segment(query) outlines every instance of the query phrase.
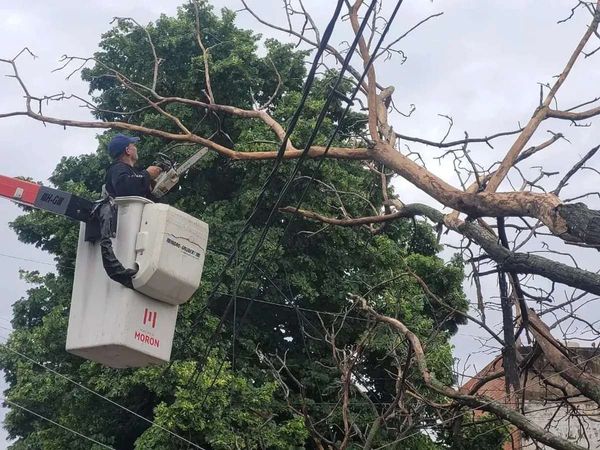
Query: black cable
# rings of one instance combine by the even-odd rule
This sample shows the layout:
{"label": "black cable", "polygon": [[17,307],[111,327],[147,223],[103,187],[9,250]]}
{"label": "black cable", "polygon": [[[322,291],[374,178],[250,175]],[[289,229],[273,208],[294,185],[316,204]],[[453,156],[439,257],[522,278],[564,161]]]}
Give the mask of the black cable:
{"label": "black cable", "polygon": [[[356,96],[360,90],[362,84],[369,71],[388,32],[403,1],[399,0],[390,16],[382,33],[358,81],[354,90],[349,98],[347,98],[347,105],[338,122],[338,126],[334,130],[329,139],[325,147],[323,154],[319,157],[319,161],[301,195],[295,208],[296,212],[300,207],[311,185],[320,169],[333,142],[338,133],[345,118],[351,107]],[[286,225],[277,245],[281,245],[285,236],[295,217],[293,215]],[[301,162],[299,161],[290,179],[293,180],[299,169]],[[240,322],[243,322],[251,306],[250,302]],[[354,53],[355,45],[349,50],[348,54]],[[362,24],[357,37],[362,34],[363,29]],[[370,10],[366,15],[365,20],[370,15]],[[334,94],[337,85],[331,90]],[[282,198],[281,194],[278,200]],[[287,183],[284,188],[288,187]]]}
{"label": "black cable", "polygon": [[[350,109],[356,96],[360,90],[362,84],[376,57],[385,37],[387,34],[403,1],[404,0],[399,0],[396,5],[374,49],[354,90],[351,95],[347,100],[347,105],[339,121],[340,125],[342,123]],[[298,211],[311,185],[320,169],[333,142],[340,128],[338,125],[332,134],[327,144],[323,153],[319,158],[319,161],[302,193],[298,202],[295,208],[296,213]],[[281,238],[282,239],[293,222],[295,215],[295,213],[287,223]]]}
{"label": "black cable", "polygon": [[[233,289],[238,290],[240,284],[244,281],[248,273],[263,245],[268,232],[272,225],[272,220],[301,167],[305,161],[309,151],[313,144],[327,114],[330,105],[337,96],[337,89],[343,78],[352,57],[360,39],[368,22],[369,17],[376,4],[376,0],[372,0],[370,5],[343,62],[341,69],[324,105],[321,110],[316,122],[301,154],[297,160],[294,169],[280,192],[278,197],[270,211],[258,241],[255,246],[245,267],[239,282]],[[242,317],[242,322],[247,314],[250,304]],[[341,120],[335,129],[337,130],[342,126]],[[229,308],[226,311],[227,314]]]}
{"label": "black cable", "polygon": [[[255,203],[254,208],[237,237],[234,243],[233,248],[224,267],[221,271],[214,287],[207,299],[207,304],[214,296],[214,294],[221,284],[224,275],[226,271],[231,265],[246,234],[248,233],[252,219],[256,216],[260,205],[283,159],[290,136],[294,132],[315,79],[317,70],[320,64],[321,57],[325,50],[340,12],[344,0],[339,0],[333,17],[323,34],[322,40],[319,46],[304,85],[302,96],[298,106],[290,120],[288,128],[280,146],[272,168],[263,185]],[[199,319],[192,325],[192,329],[199,323]]]}
{"label": "black cable", "polygon": [[[302,153],[298,159],[292,173],[284,186],[281,190],[277,199],[268,216],[258,241],[253,250],[248,262],[245,267],[239,282],[234,287],[235,293],[244,280],[253,264],[255,259],[263,245],[267,234],[272,224],[272,219],[282,200],[287,193],[297,174],[305,160],[312,145],[325,118],[330,105],[337,96],[337,88],[343,79],[344,74],[348,67],[357,45],[361,38],[368,21],[368,19],[376,4],[376,0],[372,0],[353,42],[349,49],[338,76],[324,105],[321,110],[315,125]],[[247,306],[245,311],[241,319],[235,326],[237,331],[234,335],[234,341],[238,337],[244,322],[249,312],[253,302],[250,302]],[[212,381],[207,390],[201,405],[203,406],[225,363],[223,359]],[[219,325],[222,326],[224,319],[229,312],[234,301],[235,301],[235,296],[228,302]],[[336,129],[335,135],[342,124],[340,120]],[[335,12],[339,13],[340,2],[338,8]],[[328,145],[331,146],[331,139]],[[335,16],[330,24],[335,20]],[[206,354],[208,358],[209,350]],[[327,31],[331,28],[328,26]]]}
{"label": "black cable", "polygon": [[[301,195],[301,197],[296,207],[299,208],[318,171],[323,163],[328,152],[333,142],[343,123],[343,120],[349,111],[353,101],[358,93],[363,82],[369,71],[399,9],[404,0],[399,0],[396,5],[374,49],[352,94],[344,111],[328,141],[323,154],[308,183]],[[267,220],[266,226],[254,251],[246,268],[248,269],[253,262],[256,255],[260,249],[258,246],[262,244],[270,226],[270,220],[290,186],[304,161],[309,149],[312,144],[312,139],[309,140],[292,173],[288,181],[280,192],[278,199],[273,207]],[[333,98],[337,94],[336,89],[340,82],[354,52],[357,44],[363,32],[369,16],[376,2],[374,0],[370,6],[357,33],[354,41],[350,47],[341,69],[337,80],[333,87],[328,100]],[[240,330],[247,316],[252,305],[251,301],[247,306],[240,322],[236,324],[238,330]],[[279,245],[281,245],[284,237],[293,219],[293,216],[286,226],[279,240]],[[317,122],[311,138],[314,139],[321,123]],[[247,269],[241,279],[244,279],[247,272]],[[325,108],[331,103],[326,103]]]}
{"label": "black cable", "polygon": [[[268,232],[272,224],[272,220],[282,201],[305,161],[309,151],[316,138],[328,111],[329,107],[333,101],[338,95],[337,89],[343,79],[352,57],[361,38],[370,16],[376,4],[376,0],[372,0],[359,28],[342,64],[337,78],[333,85],[326,101],[321,110],[311,134],[305,145],[303,151],[297,160],[290,176],[281,190],[275,203],[271,209],[266,221],[258,242],[255,246],[242,275],[241,282],[245,279],[251,266],[261,249]],[[332,136],[327,145],[325,152],[327,152],[332,142],[334,137],[342,126],[342,120],[340,120]],[[238,326],[239,331],[250,310],[252,303],[249,303],[246,308]],[[280,239],[280,244],[287,228],[286,228]],[[363,74],[363,79],[368,70],[368,67]]]}
{"label": "black cable", "polygon": [[[234,242],[232,250],[224,266],[219,273],[217,280],[207,298],[206,305],[203,309],[202,313],[190,327],[188,333],[191,333],[199,324],[209,304],[215,296],[221,284],[226,271],[231,265],[239,250],[240,245],[250,228],[251,222],[254,218],[265,195],[283,159],[289,139],[296,127],[315,79],[317,70],[320,65],[320,59],[326,49],[345,0],[338,0],[334,14],[330,20],[324,32],[305,82],[301,99],[290,121],[283,140],[280,146],[272,168],[263,185],[255,203],[254,208]],[[212,348],[212,341],[216,338],[222,327],[233,300],[230,300],[222,317],[211,337],[205,353],[201,361],[206,361]],[[192,378],[197,374],[195,373]]]}

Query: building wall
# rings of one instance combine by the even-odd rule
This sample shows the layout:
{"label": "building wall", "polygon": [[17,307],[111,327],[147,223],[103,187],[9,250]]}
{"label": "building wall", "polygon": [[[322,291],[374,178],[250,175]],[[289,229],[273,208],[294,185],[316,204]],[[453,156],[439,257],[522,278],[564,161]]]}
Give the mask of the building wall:
{"label": "building wall", "polygon": [[[489,381],[477,391],[477,395],[483,395],[517,409],[523,408],[526,416],[538,425],[568,439],[589,450],[600,450],[600,409],[595,403],[583,398],[570,398],[578,393],[576,389],[559,376],[541,354],[534,363],[534,370],[528,370],[520,379],[522,391],[512,401],[506,396],[504,377]],[[600,352],[599,348],[569,348],[575,354],[573,359],[590,360],[586,367],[586,371],[595,375],[600,375],[600,360],[590,358]],[[536,448],[536,444],[516,430],[512,434],[512,439],[505,444],[505,450],[529,450],[549,448],[539,444]],[[497,357],[472,379],[462,386],[461,391],[467,393],[476,385],[478,380],[502,369],[503,362],[501,357]],[[524,356],[532,349],[520,347],[520,352]],[[570,396],[568,406],[562,400],[566,392]],[[550,386],[542,381],[542,377],[556,387]]]}
{"label": "building wall", "polygon": [[[525,415],[539,425],[545,427],[550,431],[572,441],[585,448],[592,450],[600,450],[600,411],[594,403],[587,401],[580,401],[577,405],[578,415],[574,416],[571,410],[559,403],[535,401],[525,401]],[[531,450],[536,449],[535,445],[530,439],[522,438],[522,448],[525,450]],[[536,448],[550,448],[545,446],[539,446]]]}

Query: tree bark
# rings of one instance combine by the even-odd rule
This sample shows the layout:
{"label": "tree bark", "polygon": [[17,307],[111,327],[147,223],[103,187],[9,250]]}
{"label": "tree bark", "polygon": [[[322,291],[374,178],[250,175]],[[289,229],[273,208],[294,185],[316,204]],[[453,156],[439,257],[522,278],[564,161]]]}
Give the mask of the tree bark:
{"label": "tree bark", "polygon": [[[531,308],[529,311],[530,329],[547,360],[562,378],[575,387],[585,396],[597,403],[600,407],[600,379],[592,375],[585,371],[585,365],[581,366],[573,362],[560,351],[561,344],[551,335],[549,328]],[[600,351],[597,356],[600,358]]]}

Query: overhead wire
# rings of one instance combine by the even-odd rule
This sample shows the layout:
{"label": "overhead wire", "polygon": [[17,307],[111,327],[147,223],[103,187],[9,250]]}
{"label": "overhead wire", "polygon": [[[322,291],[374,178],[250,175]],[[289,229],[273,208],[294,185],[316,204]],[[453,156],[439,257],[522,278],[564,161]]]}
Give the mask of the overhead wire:
{"label": "overhead wire", "polygon": [[[303,164],[325,118],[329,108],[334,99],[337,95],[337,88],[343,79],[344,74],[348,67],[356,47],[361,39],[369,17],[377,2],[376,0],[372,0],[345,58],[336,80],[321,110],[310,135],[306,142],[303,150],[297,161],[292,173],[280,191],[276,201],[272,207],[263,227],[260,235],[243,270],[241,277],[234,287],[234,292],[236,292],[240,285],[245,279],[259,252],[263,245],[269,230],[272,224],[272,219],[282,200],[287,193],[295,177]],[[320,48],[324,48],[325,43],[323,41],[326,33],[330,36],[344,1],[339,1],[334,15],[326,28]],[[247,306],[239,324],[235,324],[237,332],[233,339],[235,341],[240,332],[243,323],[250,309],[252,301]],[[223,325],[226,317],[235,301],[235,296],[228,303],[223,314],[217,330]],[[224,365],[225,361],[223,359],[207,391],[210,391],[214,385]],[[205,358],[208,358],[212,344],[205,353]],[[316,57],[313,65],[319,61]],[[206,395],[202,403],[206,402]],[[343,124],[338,123],[338,128]],[[287,133],[290,134],[289,128]],[[236,319],[234,316],[234,323]]]}
{"label": "overhead wire", "polygon": [[85,439],[102,447],[106,449],[112,450],[116,450],[115,448],[107,445],[71,428],[57,422],[37,412],[18,403],[8,399],[5,397],[0,396],[0,400],[7,404],[20,409],[39,418],[48,422],[73,434]]}
{"label": "overhead wire", "polygon": [[272,167],[261,188],[254,205],[253,209],[235,239],[227,260],[221,269],[214,285],[205,302],[205,307],[201,310],[196,319],[190,328],[190,332],[200,323],[209,304],[216,295],[216,291],[221,285],[226,272],[231,266],[247,233],[249,232],[252,221],[258,213],[261,204],[268,188],[274,179],[278,169],[284,157],[291,135],[295,129],[302,113],[315,79],[320,59],[326,48],[332,33],[335,22],[339,16],[343,0],[338,0],[334,15],[323,34],[321,42],[316,53],[312,64],[305,81],[301,98],[290,120],[285,134],[281,142]]}
{"label": "overhead wire", "polygon": [[[280,192],[277,200],[272,208],[268,217],[262,234],[250,258],[250,263],[247,264],[246,274],[249,267],[258,252],[270,225],[272,217],[279,206],[300,169],[315,138],[320,124],[325,117],[326,109],[337,93],[336,90],[343,78],[344,73],[349,64],[358,43],[361,38],[370,14],[376,3],[374,0],[365,15],[353,42],[349,49],[337,79],[331,90],[327,103],[322,109],[317,122],[303,152],[298,159],[290,177]],[[384,30],[381,34],[375,48],[370,57],[341,117],[338,120],[338,124],[331,135],[327,143],[323,154],[319,161],[318,165],[315,169],[309,182],[302,193],[299,203],[296,209],[298,209],[311,183],[314,179],[324,160],[343,123],[343,120],[349,111],[353,101],[360,89],[363,81],[370,69],[380,47],[381,46],[402,3],[402,0],[397,3],[388,21]],[[279,241],[280,245],[290,225],[291,221],[289,221]]]}
{"label": "overhead wire", "polygon": [[[253,210],[235,240],[232,249],[224,266],[221,270],[214,285],[205,302],[205,306],[197,318],[188,329],[188,334],[192,332],[198,325],[221,284],[224,276],[238,253],[243,239],[249,231],[251,223],[258,212],[268,188],[275,176],[285,154],[290,136],[294,131],[301,116],[315,79],[317,70],[320,64],[320,59],[325,51],[345,0],[338,0],[334,13],[325,29],[305,82],[301,99],[292,116],[270,172],[263,185],[255,202]],[[205,351],[200,361],[206,361],[212,349],[213,342],[219,334],[234,301],[230,299],[220,320],[210,338]],[[198,375],[196,371],[190,379]]]}
{"label": "overhead wire", "polygon": [[[269,230],[272,225],[273,218],[281,202],[287,193],[300,168],[304,162],[311,147],[324,121],[330,105],[336,97],[336,90],[341,82],[360,39],[368,22],[369,17],[373,10],[376,4],[376,0],[372,0],[353,42],[350,47],[334,84],[326,101],[321,110],[311,133],[300,156],[298,158],[290,176],[279,193],[278,197],[270,211],[260,235],[258,241],[255,245],[242,273],[240,279],[234,288],[237,289],[244,280],[248,273],[263,245]],[[341,124],[340,122],[335,130],[340,128]]]}
{"label": "overhead wire", "polygon": [[[403,1],[399,0],[387,21],[385,28],[381,34],[375,47],[364,67],[363,71],[350,97],[348,98],[347,105],[342,115],[338,120],[338,124],[331,134],[324,151],[310,179],[302,193],[298,203],[295,209],[298,210],[307,192],[315,178],[316,174],[320,169],[331,146],[343,124],[343,121],[350,109],[356,96],[360,90],[363,82],[368,73],[391,26]],[[246,267],[246,273],[255,256],[258,252],[270,225],[270,221],[300,169],[312,144],[312,141],[316,136],[320,124],[318,120],[311,137],[306,145],[304,150],[298,159],[291,175],[281,191],[277,200],[271,210],[261,237],[252,254],[250,260],[251,261]],[[328,100],[333,99],[337,93],[336,89],[343,78],[344,73],[347,67],[359,41],[362,37],[366,23],[377,1],[373,1],[365,15],[353,42],[349,49],[335,84],[332,88]],[[284,237],[288,230],[294,218],[292,217],[288,222],[279,240],[279,245],[281,245]],[[324,118],[325,112],[325,108],[330,103],[326,103],[319,117],[320,119]],[[242,324],[251,306],[250,302],[240,324]]]}
{"label": "overhead wire", "polygon": [[[26,354],[12,348],[6,343],[0,343],[0,347],[9,352],[32,363],[78,387],[92,394],[113,405],[151,425],[163,431],[193,447],[202,450],[206,449],[176,433],[147,418],[138,413],[115,401],[86,386],[59,372],[38,361]],[[14,331],[9,328],[0,325],[0,328],[9,331]],[[2,337],[8,342],[8,337],[0,335]]]}
{"label": "overhead wire", "polygon": [[[297,161],[292,174],[279,193],[279,195],[266,220],[261,233],[243,270],[242,274],[233,287],[234,293],[238,289],[240,285],[245,279],[255,259],[263,244],[271,225],[273,216],[279,205],[283,197],[287,192],[297,172],[304,161],[312,145],[325,118],[329,108],[335,96],[335,90],[342,80],[364,29],[368,21],[368,17],[376,4],[376,0],[372,0],[369,9],[353,42],[348,52],[336,81],[327,98],[325,103],[322,107],[312,131]],[[335,11],[324,33],[317,52],[313,61],[311,72],[313,72],[318,66],[320,58],[326,47],[344,2],[339,0]],[[221,320],[217,329],[221,328],[227,315],[235,301],[235,296],[229,302],[226,307]],[[296,110],[295,118],[299,118],[303,108],[303,103]],[[288,128],[286,134],[286,138],[293,133],[296,123],[294,123],[292,129]],[[308,96],[309,90],[305,90],[305,95]],[[280,149],[285,151],[283,144]]]}
{"label": "overhead wire", "polygon": [[[312,313],[340,317],[344,316],[356,320],[368,321],[369,320],[358,316],[349,316],[342,312],[336,312],[316,309],[312,308],[300,307],[294,304],[278,303],[252,297],[237,295],[237,298],[250,301],[254,301],[263,304],[274,307],[288,309],[297,309]],[[56,264],[38,260],[0,253],[0,257],[4,257],[28,262],[65,268],[74,269],[74,266],[67,265],[58,263]],[[289,298],[277,284],[271,278],[269,281],[278,291],[285,300],[292,302]],[[232,296],[232,293],[224,291],[217,291],[217,295]],[[268,274],[262,270],[259,265],[255,267],[267,278]],[[222,254],[222,253],[215,249],[208,247],[207,250],[215,253]],[[7,318],[0,317],[0,320],[4,320],[10,322]]]}
{"label": "overhead wire", "polygon": [[[299,208],[316,174],[323,163],[328,152],[343,124],[343,120],[351,108],[354,99],[360,90],[363,82],[368,73],[387,34],[403,1],[399,0],[396,5],[389,18],[383,31],[380,36],[376,45],[351,95],[348,100],[347,105],[342,115],[338,120],[338,124],[331,135],[325,147],[323,154],[320,158],[317,166],[314,170],[310,180],[302,193],[298,204],[296,210]],[[261,237],[254,250],[246,267],[246,273],[258,252],[270,225],[272,217],[286,194],[291,184],[294,180],[304,161],[320,126],[320,122],[318,120],[303,152],[298,159],[290,177],[280,192],[277,200],[271,210]],[[372,1],[357,32],[354,40],[349,49],[341,68],[337,79],[331,91],[327,101],[330,102],[336,96],[338,87],[348,66],[360,39],[361,39],[368,19],[377,1]],[[287,224],[279,240],[279,246],[283,242],[283,238],[288,230],[292,219]],[[322,122],[326,112],[325,108],[329,103],[326,103],[319,116]]]}

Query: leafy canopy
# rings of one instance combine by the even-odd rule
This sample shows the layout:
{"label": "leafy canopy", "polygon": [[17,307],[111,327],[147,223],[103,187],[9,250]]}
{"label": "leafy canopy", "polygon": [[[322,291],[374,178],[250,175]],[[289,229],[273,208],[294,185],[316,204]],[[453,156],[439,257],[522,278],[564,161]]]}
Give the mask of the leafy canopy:
{"label": "leafy canopy", "polygon": [[[407,267],[420,276],[445,303],[458,310],[466,310],[467,303],[461,289],[463,270],[458,260],[445,264],[436,254],[440,249],[431,228],[423,222],[398,221],[375,233],[366,228],[352,229],[328,227],[296,217],[278,216],[253,267],[235,294],[235,316],[228,314],[224,331],[213,338],[213,331],[263,227],[271,206],[294,166],[286,162],[279,171],[252,221],[234,266],[225,272],[222,285],[204,313],[208,296],[272,166],[270,162],[234,163],[213,154],[200,162],[165,201],[209,223],[211,232],[201,288],[180,310],[171,366],[116,371],[68,354],[64,351],[78,224],[38,211],[29,211],[11,224],[21,240],[44,249],[57,257],[57,274],[41,275],[34,272],[22,274],[32,286],[25,297],[14,303],[13,331],[7,346],[28,356],[206,448],[303,448],[315,439],[299,409],[316,419],[318,433],[333,441],[339,439],[342,420],[338,402],[340,372],[332,358],[331,346],[322,339],[325,328],[337,327],[337,346],[353,345],[367,335],[368,323],[352,310],[342,326],[338,314],[348,308],[346,292],[366,293],[381,312],[401,318],[426,343],[428,362],[438,378],[451,383],[452,354],[449,339],[462,318],[433,303],[406,271]],[[307,53],[270,39],[261,43],[258,34],[235,27],[235,13],[224,9],[219,17],[203,2],[199,14],[203,43],[210,48],[210,73],[216,102],[247,108],[266,103],[278,86],[275,67],[282,81],[268,111],[285,125],[297,106],[306,72],[304,63]],[[117,449],[188,448],[186,443],[33,364],[5,348],[0,355],[0,363],[9,384],[6,397]],[[100,109],[95,115],[104,120],[119,119],[174,131],[172,124],[145,104],[139,96],[121,86],[110,70],[117,70],[136,83],[151,84],[154,60],[145,32],[130,21],[121,20],[102,37],[94,66],[82,72]],[[189,5],[181,7],[175,17],[162,16],[146,28],[162,61],[156,88],[162,95],[205,99],[204,60],[195,40],[195,12]],[[376,418],[370,402],[379,407],[394,398],[396,367],[408,353],[405,342],[383,327],[369,331],[365,352],[354,368],[357,381],[350,406],[354,420],[363,428]],[[380,178],[358,162],[325,161],[302,204],[308,209],[328,213],[343,206],[348,215],[359,216],[382,207],[383,198]],[[274,147],[272,135],[262,122],[248,122],[174,104],[166,109],[199,135],[216,134],[223,145],[257,149]],[[111,132],[99,136],[97,152],[60,160],[50,181],[58,188],[97,199],[109,160],[104,150]],[[91,444],[17,409],[11,409],[4,424],[15,442],[10,448],[87,449]],[[327,72],[316,81],[294,138],[306,141],[336,72]],[[190,146],[174,146],[157,138],[144,136],[140,146],[141,164],[150,164],[156,152],[164,151],[181,160],[195,151]],[[285,355],[288,370],[281,380],[289,386],[289,398],[255,349],[266,355]],[[307,161],[285,202],[295,205],[318,163]],[[330,110],[317,139],[323,144],[339,123],[344,105],[337,101]],[[348,135],[364,127],[364,116],[354,111],[342,123],[337,145],[344,145]],[[418,434],[405,442],[414,448],[437,448],[430,436]],[[426,406],[408,398],[406,406],[424,418],[431,413]],[[373,442],[384,445],[395,439],[392,429],[381,429]],[[416,373],[409,373],[409,380],[426,398],[432,395],[421,387]],[[340,90],[348,93],[353,86],[346,80]],[[233,323],[240,334],[232,343]],[[200,356],[212,348],[206,360]],[[331,312],[318,315],[308,310]]]}

